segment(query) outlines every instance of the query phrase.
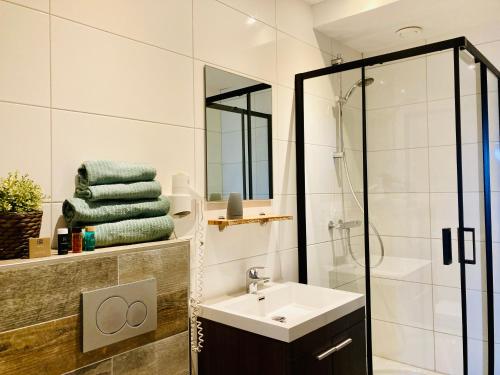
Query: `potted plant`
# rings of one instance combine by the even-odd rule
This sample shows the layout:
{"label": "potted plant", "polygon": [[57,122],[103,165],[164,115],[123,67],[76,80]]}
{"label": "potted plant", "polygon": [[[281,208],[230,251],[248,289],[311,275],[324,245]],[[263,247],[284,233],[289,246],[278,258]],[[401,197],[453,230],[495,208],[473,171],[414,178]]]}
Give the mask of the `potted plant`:
{"label": "potted plant", "polygon": [[42,202],[43,196],[41,187],[28,177],[28,175],[20,175],[18,171],[9,173],[6,178],[0,178],[0,259],[24,258],[28,256],[28,252],[29,238],[35,238],[39,237],[43,213],[42,208]]}

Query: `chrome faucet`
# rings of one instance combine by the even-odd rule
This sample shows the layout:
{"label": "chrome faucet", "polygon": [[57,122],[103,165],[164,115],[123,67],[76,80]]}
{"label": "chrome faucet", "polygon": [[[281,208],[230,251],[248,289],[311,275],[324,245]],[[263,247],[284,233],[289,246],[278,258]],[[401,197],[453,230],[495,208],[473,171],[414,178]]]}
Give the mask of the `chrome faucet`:
{"label": "chrome faucet", "polygon": [[246,287],[247,293],[253,294],[257,294],[258,290],[258,285],[264,283],[268,282],[270,279],[269,277],[260,277],[258,271],[259,270],[264,269],[264,267],[252,267],[247,270],[246,275]]}

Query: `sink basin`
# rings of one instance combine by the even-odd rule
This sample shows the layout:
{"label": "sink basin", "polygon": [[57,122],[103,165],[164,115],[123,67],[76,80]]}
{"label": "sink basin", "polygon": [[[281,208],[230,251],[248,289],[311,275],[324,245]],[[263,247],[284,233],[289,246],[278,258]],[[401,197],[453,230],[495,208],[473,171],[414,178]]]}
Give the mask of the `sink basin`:
{"label": "sink basin", "polygon": [[364,306],[364,295],[343,291],[290,282],[273,284],[261,290],[256,294],[247,294],[235,297],[230,297],[206,302],[201,305],[201,317],[247,331],[286,342],[291,342],[356,310]]}

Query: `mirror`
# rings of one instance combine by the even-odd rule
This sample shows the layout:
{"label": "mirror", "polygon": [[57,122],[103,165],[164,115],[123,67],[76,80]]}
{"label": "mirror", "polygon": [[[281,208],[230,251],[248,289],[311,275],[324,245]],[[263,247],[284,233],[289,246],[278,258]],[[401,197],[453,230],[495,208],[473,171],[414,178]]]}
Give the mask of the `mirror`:
{"label": "mirror", "polygon": [[227,200],[230,192],[240,192],[243,200],[264,199],[271,199],[273,189],[272,180],[272,89],[270,85],[211,67],[205,65],[205,106],[206,130],[206,196],[208,201],[216,201]]}

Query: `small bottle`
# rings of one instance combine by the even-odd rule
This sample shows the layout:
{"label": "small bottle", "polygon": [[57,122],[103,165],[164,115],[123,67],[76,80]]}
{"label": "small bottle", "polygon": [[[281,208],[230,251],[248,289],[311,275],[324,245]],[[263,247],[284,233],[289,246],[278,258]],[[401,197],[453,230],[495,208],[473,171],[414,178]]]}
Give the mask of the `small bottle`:
{"label": "small bottle", "polygon": [[73,227],[75,228],[72,228],[72,252],[74,253],[78,253],[82,252],[83,241],[82,232],[82,228],[77,227]]}
{"label": "small bottle", "polygon": [[91,226],[87,226],[85,229],[84,240],[84,251],[94,251],[96,242],[95,237],[95,227]]}
{"label": "small bottle", "polygon": [[58,255],[64,255],[68,254],[68,250],[70,246],[70,240],[68,228],[60,228],[57,230],[58,238]]}

